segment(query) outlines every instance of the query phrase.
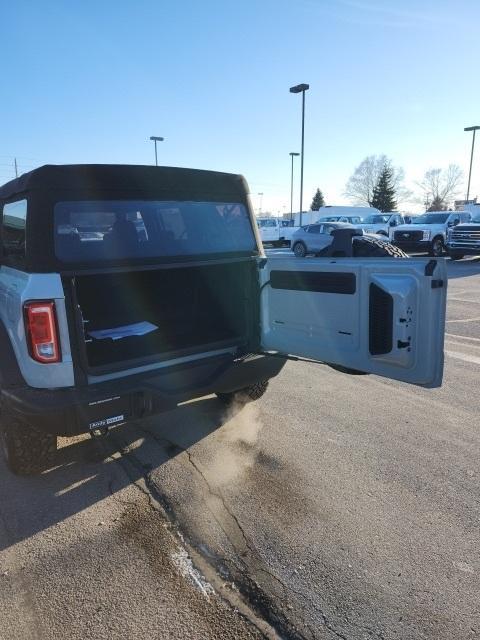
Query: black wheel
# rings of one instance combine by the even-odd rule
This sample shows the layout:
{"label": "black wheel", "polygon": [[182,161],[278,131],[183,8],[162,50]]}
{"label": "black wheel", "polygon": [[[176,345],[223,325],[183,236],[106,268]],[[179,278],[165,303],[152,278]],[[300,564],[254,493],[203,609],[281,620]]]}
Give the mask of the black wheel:
{"label": "black wheel", "polygon": [[226,404],[231,404],[235,402],[242,404],[257,400],[266,392],[268,385],[268,380],[265,380],[236,391],[228,393],[216,393],[217,397]]}
{"label": "black wheel", "polygon": [[410,257],[403,251],[394,245],[383,240],[374,238],[369,236],[358,236],[353,238],[353,257],[383,257],[406,258]]}
{"label": "black wheel", "polygon": [[433,256],[434,257],[441,257],[444,251],[444,242],[442,237],[438,236],[433,239],[430,246],[429,255]]}
{"label": "black wheel", "polygon": [[296,257],[302,258],[306,256],[307,250],[305,244],[302,242],[296,242],[293,247],[293,251]]}
{"label": "black wheel", "polygon": [[7,416],[3,416],[3,423],[0,427],[0,439],[5,458],[9,469],[15,474],[27,476],[39,473],[53,464],[57,446],[57,437],[46,433]]}
{"label": "black wheel", "polygon": [[462,254],[458,252],[452,251],[450,251],[449,254],[450,259],[453,260],[459,260],[463,258],[464,258],[464,254]]}

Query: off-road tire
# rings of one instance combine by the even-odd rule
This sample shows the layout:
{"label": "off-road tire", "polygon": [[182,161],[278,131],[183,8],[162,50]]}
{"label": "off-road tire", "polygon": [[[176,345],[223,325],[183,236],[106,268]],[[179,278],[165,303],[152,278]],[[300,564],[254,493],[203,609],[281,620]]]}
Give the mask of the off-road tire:
{"label": "off-road tire", "polygon": [[368,236],[357,236],[352,239],[353,244],[352,248],[354,257],[384,257],[405,258],[409,257],[404,251],[388,242]]}
{"label": "off-road tire", "polygon": [[456,260],[460,260],[464,258],[464,254],[458,253],[460,252],[450,251],[449,254],[450,259],[455,261]]}
{"label": "off-road tire", "polygon": [[0,442],[8,467],[14,474],[25,476],[37,474],[53,465],[57,447],[57,440],[56,436],[48,434],[33,427],[22,423],[8,416],[3,416],[0,425]]}
{"label": "off-road tire", "polygon": [[234,392],[226,393],[216,393],[217,397],[225,404],[229,405],[236,402],[243,404],[257,400],[264,395],[268,387],[269,382],[266,380],[254,384]]}
{"label": "off-road tire", "polygon": [[293,246],[292,249],[296,257],[301,258],[305,257],[307,253],[307,249],[304,243],[299,241],[300,242],[296,242]]}
{"label": "off-road tire", "polygon": [[436,236],[430,244],[429,255],[435,257],[441,257],[444,252],[445,248],[444,242],[442,236]]}

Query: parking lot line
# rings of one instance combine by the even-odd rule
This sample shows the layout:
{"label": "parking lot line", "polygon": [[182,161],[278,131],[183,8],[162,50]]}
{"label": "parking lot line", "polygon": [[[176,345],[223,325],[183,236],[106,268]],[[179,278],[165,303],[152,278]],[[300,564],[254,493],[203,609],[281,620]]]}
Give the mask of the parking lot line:
{"label": "parking lot line", "polygon": [[478,357],[454,351],[451,351],[447,349],[445,349],[445,354],[448,356],[468,362],[480,365],[480,357]]}
{"label": "parking lot line", "polygon": [[459,298],[449,297],[448,300],[450,301],[461,302],[471,304],[471,303],[476,304],[480,304],[480,301],[478,300],[471,300]]}
{"label": "parking lot line", "polygon": [[459,319],[455,320],[455,319],[450,320],[446,320],[446,323],[464,323],[480,321],[480,317],[473,317],[475,318],[463,319]]}
{"label": "parking lot line", "polygon": [[455,338],[463,340],[471,341],[480,343],[480,338],[478,338],[467,336],[462,336],[462,335],[447,333],[446,331],[445,335],[447,338]]}

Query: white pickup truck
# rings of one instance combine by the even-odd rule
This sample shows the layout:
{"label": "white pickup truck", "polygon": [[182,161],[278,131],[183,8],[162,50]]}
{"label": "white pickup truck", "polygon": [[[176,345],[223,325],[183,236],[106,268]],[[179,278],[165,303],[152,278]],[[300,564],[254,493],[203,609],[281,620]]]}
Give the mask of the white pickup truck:
{"label": "white pickup truck", "polygon": [[428,252],[430,256],[438,257],[442,256],[447,242],[447,234],[449,230],[462,223],[468,223],[471,218],[471,214],[467,211],[460,212],[456,211],[433,211],[414,217],[412,224],[406,224],[398,226],[391,230],[390,238],[393,244],[408,252]]}
{"label": "white pickup truck", "polygon": [[275,217],[257,217],[256,219],[262,243],[267,244],[271,244],[274,246],[279,246],[290,245],[292,234],[298,227],[293,227],[293,221],[285,220]]}
{"label": "white pickup truck", "polygon": [[377,234],[388,238],[390,234],[390,229],[405,224],[406,221],[403,215],[395,212],[389,212],[385,213],[373,214],[363,219],[363,221],[360,225],[366,233]]}

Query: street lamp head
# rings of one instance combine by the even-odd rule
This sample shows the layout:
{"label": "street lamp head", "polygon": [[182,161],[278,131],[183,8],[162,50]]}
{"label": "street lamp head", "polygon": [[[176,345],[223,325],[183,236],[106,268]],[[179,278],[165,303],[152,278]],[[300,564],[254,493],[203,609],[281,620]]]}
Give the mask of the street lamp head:
{"label": "street lamp head", "polygon": [[480,126],[470,126],[472,127],[468,127],[464,128],[464,131],[472,131],[479,130],[480,128]]}
{"label": "street lamp head", "polygon": [[309,89],[309,85],[304,83],[292,87],[288,90],[292,93],[300,93],[305,91]]}
{"label": "street lamp head", "polygon": [[290,152],[289,155],[293,157],[294,156],[299,156],[300,154],[301,153],[294,152]]}
{"label": "street lamp head", "polygon": [[155,141],[164,141],[164,138],[162,137],[156,136],[152,136],[151,135],[150,140]]}

